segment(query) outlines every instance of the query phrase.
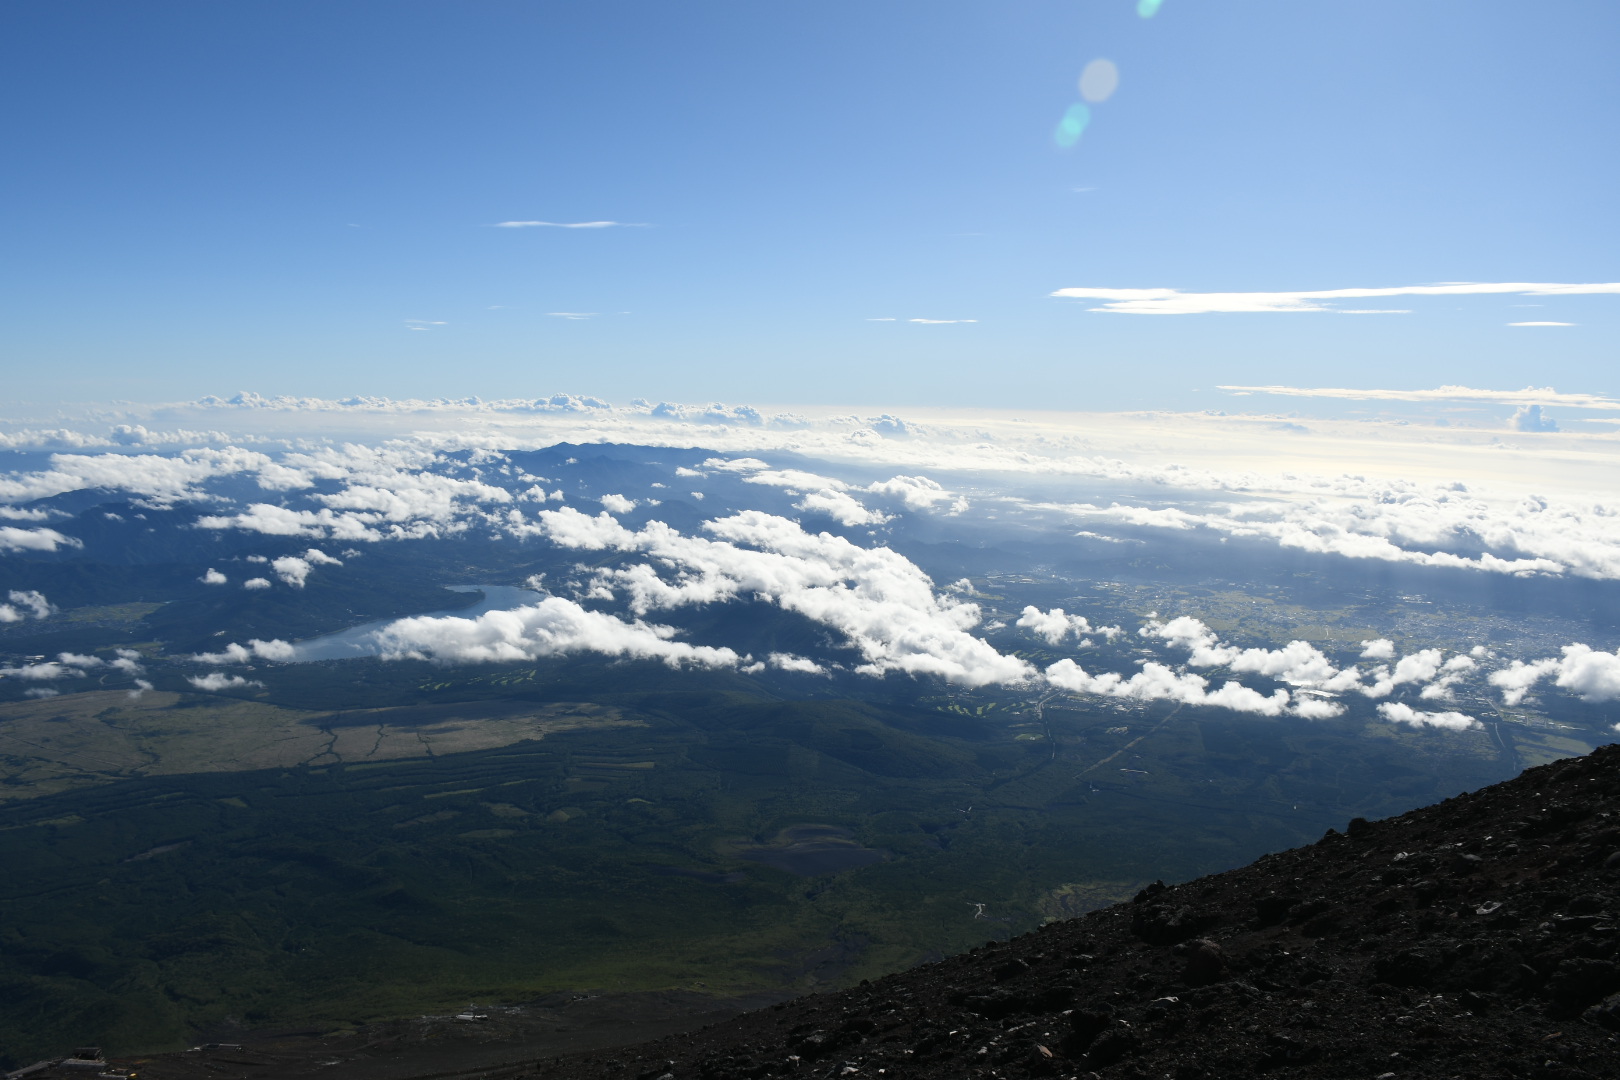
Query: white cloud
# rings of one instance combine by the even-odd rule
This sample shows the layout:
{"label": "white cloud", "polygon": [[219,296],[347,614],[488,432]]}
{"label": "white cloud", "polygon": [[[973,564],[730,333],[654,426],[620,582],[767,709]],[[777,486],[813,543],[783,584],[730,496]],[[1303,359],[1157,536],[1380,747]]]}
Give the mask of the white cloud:
{"label": "white cloud", "polygon": [[267,578],[261,577],[254,577],[243,582],[243,588],[250,590],[258,590],[270,588],[272,583]]}
{"label": "white cloud", "polygon": [[625,621],[608,614],[590,611],[567,599],[552,596],[532,605],[504,611],[492,611],[474,618],[424,616],[397,620],[375,633],[384,659],[426,659],[444,663],[508,662],[588,652],[617,657],[659,660],[670,666],[736,667],[741,659],[732,649],[700,646],[672,640],[677,631],[667,626]]}
{"label": "white cloud", "polygon": [[139,676],[145,674],[145,668],[141,662],[143,658],[138,651],[126,649],[116,649],[116,658],[108,665],[128,675],[133,676]]}
{"label": "white cloud", "polygon": [[1620,699],[1620,649],[1613,653],[1598,651],[1583,643],[1575,643],[1561,647],[1562,658],[1551,658],[1528,662],[1514,660],[1508,667],[1491,673],[1487,678],[1490,684],[1502,690],[1505,703],[1511,706],[1519,704],[1534,685],[1546,676],[1555,676],[1555,686],[1578,695],[1587,702],[1600,703]]}
{"label": "white cloud", "polygon": [[0,526],[0,551],[21,551],[26,550],[51,552],[60,547],[82,547],[80,540],[47,528],[23,529],[11,526]]}
{"label": "white cloud", "polygon": [[[1620,539],[1603,507],[1552,506],[1545,500],[1529,499],[1511,509],[1452,491],[1421,492],[1414,484],[1387,486],[1382,495],[1362,498],[1319,496],[1296,501],[1235,503],[1196,513],[1173,507],[1154,509],[1116,504],[1105,508],[1086,504],[1058,507],[1080,517],[1186,531],[1201,527],[1236,537],[1268,539],[1286,547],[1322,554],[1523,576],[1571,574],[1595,578],[1620,578]],[[1457,554],[1449,548],[1467,545],[1483,550],[1477,555]]]}
{"label": "white cloud", "polygon": [[287,585],[301,589],[305,587],[311,566],[307,560],[294,556],[276,557],[270,564],[277,576]]}
{"label": "white cloud", "polygon": [[85,672],[71,664],[54,661],[47,661],[23,664],[19,666],[0,666],[0,675],[19,678],[30,681],[52,681],[64,678],[84,677]]}
{"label": "white cloud", "polygon": [[1442,664],[1442,649],[1426,649],[1401,657],[1392,670],[1386,665],[1380,665],[1371,672],[1372,683],[1368,685],[1355,684],[1354,688],[1370,698],[1386,697],[1398,686],[1429,682],[1440,672]]}
{"label": "white cloud", "polygon": [[787,653],[774,652],[769,654],[768,661],[771,666],[784,671],[799,673],[818,674],[826,674],[826,668],[811,659]]}
{"label": "white cloud", "polygon": [[1066,614],[1062,608],[1054,608],[1048,613],[1035,606],[1030,605],[1025,607],[1014,625],[1027,629],[1051,645],[1057,645],[1072,632],[1078,638],[1093,631],[1086,616]]}
{"label": "white cloud", "polygon": [[317,549],[311,548],[306,550],[302,556],[285,556],[272,559],[269,564],[278,577],[286,584],[295,588],[302,589],[307,583],[308,577],[315,565],[342,565],[341,560],[332,557]]}
{"label": "white cloud", "polygon": [[1146,662],[1137,674],[1127,678],[1117,673],[1090,674],[1070,659],[1065,658],[1048,667],[1045,672],[1046,680],[1054,686],[1074,692],[1141,700],[1171,700],[1193,705],[1204,705],[1269,716],[1281,715],[1288,711],[1291,695],[1280,688],[1268,696],[1234,681],[1228,681],[1216,690],[1210,692],[1208,680],[1198,675],[1177,672],[1158,662]]}
{"label": "white cloud", "polygon": [[916,324],[941,325],[978,323],[978,319],[941,319],[919,318],[911,318],[906,321]]}
{"label": "white cloud", "polygon": [[871,493],[886,495],[899,499],[909,509],[915,511],[928,509],[941,502],[961,503],[961,509],[966,510],[966,500],[959,500],[939,483],[925,476],[896,475],[889,480],[871,483],[865,490]]}
{"label": "white cloud", "polygon": [[1294,713],[1304,719],[1330,719],[1343,715],[1345,707],[1332,700],[1302,694],[1296,698],[1293,709]]}
{"label": "white cloud", "polygon": [[1199,620],[1185,615],[1164,623],[1151,622],[1138,631],[1143,637],[1160,639],[1187,649],[1189,653],[1188,663],[1195,667],[1229,666],[1233,671],[1260,674],[1295,686],[1334,689],[1344,689],[1348,682],[1317,648],[1304,641],[1294,640],[1279,649],[1270,650],[1255,648],[1242,649],[1220,643],[1213,631]]}
{"label": "white cloud", "polygon": [[89,488],[105,488],[163,500],[197,496],[196,485],[209,478],[250,472],[274,464],[267,455],[234,447],[216,448],[191,448],[174,455],[105,453],[96,455],[52,454],[49,469],[32,473],[16,473],[0,476],[0,499],[15,501],[29,500]]}
{"label": "white cloud", "polygon": [[[595,519],[566,508],[538,514],[549,538],[563,546],[644,554],[650,561],[598,573],[596,581],[628,596],[631,610],[639,615],[654,610],[752,597],[798,613],[839,632],[866,659],[858,672],[875,675],[890,671],[935,675],[972,685],[1026,680],[1034,670],[1017,658],[1004,656],[968,631],[981,621],[978,606],[936,596],[930,579],[909,560],[887,548],[866,549],[827,533],[812,534],[785,518],[750,510],[703,525],[714,538],[685,536],[663,522],[651,522],[638,532],[626,530],[604,514]],[[661,576],[654,564],[667,568],[673,580]]]}
{"label": "white cloud", "polygon": [[1556,432],[1560,429],[1556,422],[1543,414],[1541,405],[1537,404],[1520,405],[1508,422],[1508,426],[1514,430],[1524,432]]}
{"label": "white cloud", "polygon": [[593,229],[619,227],[648,227],[640,223],[629,223],[607,220],[576,222],[557,222],[534,220],[514,220],[497,223],[494,227],[503,228],[521,228],[550,227],[572,229]]}
{"label": "white cloud", "polygon": [[1620,294],[1620,283],[1574,284],[1534,283],[1446,283],[1386,288],[1354,288],[1305,291],[1187,293],[1171,288],[1123,289],[1115,288],[1063,288],[1050,294],[1055,297],[1103,300],[1103,305],[1090,310],[1132,314],[1285,313],[1334,311],[1325,301],[1406,296],[1513,295],[1573,295]]}
{"label": "white cloud", "polygon": [[588,320],[596,317],[601,313],[595,312],[548,312],[547,315],[551,317],[556,317],[572,321],[579,321]]}
{"label": "white cloud", "polygon": [[26,697],[37,699],[45,699],[58,696],[61,692],[53,688],[32,688],[24,691]]}
{"label": "white cloud", "polygon": [[1391,722],[1402,723],[1418,727],[1426,726],[1458,731],[1478,726],[1478,721],[1472,717],[1456,711],[1426,712],[1417,710],[1403,703],[1384,703],[1377,707],[1379,714]]}
{"label": "white cloud", "polygon": [[198,580],[205,584],[212,585],[222,585],[228,583],[228,577],[223,573],[211,567],[206,570],[206,572]]}
{"label": "white cloud", "polygon": [[1248,386],[1221,384],[1218,389],[1244,394],[1261,393],[1282,396],[1330,398],[1348,400],[1386,400],[1416,402],[1446,401],[1451,402],[1476,402],[1519,405],[1534,404],[1545,406],[1552,405],[1592,409],[1620,409],[1620,400],[1592,394],[1578,393],[1561,393],[1551,387],[1541,388],[1529,387],[1515,391],[1481,389],[1454,385],[1445,385],[1429,390],[1358,389],[1340,388],[1304,388],[1279,385]]}
{"label": "white cloud", "polygon": [[887,514],[866,507],[848,493],[849,485],[835,479],[796,469],[772,469],[766,462],[752,458],[727,459],[713,458],[704,462],[705,468],[749,474],[744,477],[745,482],[783,488],[794,494],[802,494],[800,501],[794,504],[795,508],[810,513],[824,514],[847,527],[884,524],[891,520]]}
{"label": "white cloud", "polygon": [[1363,659],[1386,660],[1393,660],[1396,654],[1394,643],[1387,639],[1380,638],[1361,642],[1363,648],[1360,655]]}
{"label": "white cloud", "polygon": [[1454,698],[1454,685],[1477,669],[1478,665],[1474,659],[1465,655],[1452,656],[1442,667],[1440,676],[1421,689],[1420,697],[1425,700],[1433,700],[1448,701]]}
{"label": "white cloud", "polygon": [[599,500],[607,511],[616,514],[627,513],[634,509],[637,504],[635,500],[630,499],[620,494],[604,494]]}
{"label": "white cloud", "polygon": [[255,659],[279,662],[289,662],[295,659],[296,651],[294,646],[281,639],[264,640],[252,638],[245,647],[232,641],[222,652],[197,654],[190,658],[197,662],[219,665],[249,662]]}
{"label": "white cloud", "polygon": [[26,616],[11,605],[27,609],[35,619],[45,619],[59,610],[38,590],[10,590],[8,597],[10,604],[4,606],[12,615],[0,617],[0,622],[12,622],[19,621]]}
{"label": "white cloud", "polygon": [[1547,321],[1522,321],[1505,324],[1511,327],[1567,327],[1577,325],[1569,322]]}
{"label": "white cloud", "polygon": [[187,681],[195,688],[207,692],[218,692],[224,690],[252,686],[263,687],[263,683],[256,680],[250,680],[238,675],[227,675],[221,672],[213,672],[203,676],[190,676]]}

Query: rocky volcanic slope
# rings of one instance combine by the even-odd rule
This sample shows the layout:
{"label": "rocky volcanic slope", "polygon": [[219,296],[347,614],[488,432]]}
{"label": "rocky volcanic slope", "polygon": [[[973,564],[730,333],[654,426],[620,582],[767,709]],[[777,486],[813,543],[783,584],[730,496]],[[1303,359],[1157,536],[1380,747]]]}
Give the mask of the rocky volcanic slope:
{"label": "rocky volcanic slope", "polygon": [[502,1073],[568,1080],[756,1080],[763,1077],[1100,1077],[1105,1078],[1346,1077],[1581,1078],[1620,1074],[1620,748],[1532,769],[1514,780],[1386,821],[1354,821],[1310,847],[1265,857],[1248,867],[1175,887],[1151,886],[1128,903],[838,993],[809,997],[637,1047],[556,1060]]}

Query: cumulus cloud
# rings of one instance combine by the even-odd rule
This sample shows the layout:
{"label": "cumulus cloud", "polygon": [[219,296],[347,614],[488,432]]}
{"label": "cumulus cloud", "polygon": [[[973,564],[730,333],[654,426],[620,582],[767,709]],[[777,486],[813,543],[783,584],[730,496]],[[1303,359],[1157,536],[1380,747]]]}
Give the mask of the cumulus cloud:
{"label": "cumulus cloud", "polygon": [[270,565],[279,578],[287,585],[301,589],[305,587],[309,575],[314,565],[342,565],[341,561],[317,549],[311,548],[306,550],[302,556],[284,556],[271,560]]}
{"label": "cumulus cloud", "polygon": [[889,480],[871,483],[865,490],[874,494],[886,495],[901,501],[907,509],[915,511],[927,510],[942,502],[951,502],[953,513],[960,513],[968,508],[967,500],[956,496],[937,482],[925,476],[896,475]]}
{"label": "cumulus cloud", "polygon": [[1077,287],[1060,289],[1050,294],[1055,297],[1102,300],[1104,304],[1090,310],[1120,313],[1159,315],[1220,313],[1292,313],[1343,310],[1333,308],[1328,302],[1337,300],[1414,296],[1501,295],[1571,295],[1620,294],[1620,283],[1574,284],[1536,283],[1444,283],[1440,284],[1377,288],[1353,288],[1307,291],[1187,293],[1171,288],[1122,289]]}
{"label": "cumulus cloud", "polygon": [[599,500],[607,511],[616,514],[627,513],[634,509],[637,504],[635,500],[630,499],[620,494],[604,494]]}
{"label": "cumulus cloud", "polygon": [[774,652],[769,654],[768,659],[770,666],[785,671],[798,673],[817,674],[826,674],[826,668],[811,659],[787,653]]}
{"label": "cumulus cloud", "polygon": [[973,686],[1030,679],[1034,670],[1017,658],[1004,656],[969,631],[981,621],[977,605],[936,595],[931,580],[914,564],[889,548],[863,548],[830,533],[809,533],[794,521],[754,510],[704,524],[709,537],[686,536],[662,522],[651,522],[639,531],[628,531],[604,514],[593,518],[568,508],[538,514],[546,534],[560,546],[641,554],[651,561],[599,572],[596,582],[626,596],[632,611],[640,615],[656,610],[750,598],[772,603],[836,630],[866,661],[857,670],[871,675],[892,671],[936,675]]}
{"label": "cumulus cloud", "polygon": [[220,652],[195,654],[191,659],[197,662],[220,665],[248,662],[255,659],[282,662],[289,662],[296,658],[295,646],[281,639],[264,640],[251,639],[246,647],[233,642]]}
{"label": "cumulus cloud", "polygon": [[1372,680],[1371,685],[1356,684],[1355,688],[1368,697],[1386,697],[1398,686],[1428,682],[1438,674],[1442,665],[1442,649],[1426,649],[1400,658],[1392,669],[1386,665],[1381,665],[1373,669],[1370,676]]}
{"label": "cumulus cloud", "polygon": [[[190,448],[173,455],[147,454],[52,454],[49,469],[30,473],[16,473],[0,476],[0,499],[20,502],[88,488],[103,488],[163,500],[198,497],[197,485],[211,478],[250,473],[275,463],[265,454],[229,446],[222,448]],[[61,537],[56,542],[77,544],[77,540]]]}
{"label": "cumulus cloud", "polygon": [[802,470],[792,469],[772,469],[765,462],[752,458],[727,459],[713,458],[703,463],[706,468],[743,473],[745,482],[782,488],[803,497],[793,506],[805,512],[823,514],[848,527],[885,524],[892,519],[887,514],[866,507],[848,493],[849,486],[841,481]]}
{"label": "cumulus cloud", "polygon": [[1527,404],[1520,406],[1510,418],[1508,424],[1514,430],[1524,432],[1558,432],[1559,427],[1556,421],[1543,414],[1543,407],[1538,404]]}
{"label": "cumulus cloud", "polygon": [[1450,701],[1454,696],[1454,686],[1478,668],[1477,661],[1466,655],[1458,655],[1450,658],[1441,667],[1439,676],[1422,688],[1419,696],[1425,700],[1435,700]]}
{"label": "cumulus cloud", "polygon": [[223,573],[211,567],[206,570],[206,572],[198,580],[205,584],[212,585],[222,585],[228,582],[227,576]]}
{"label": "cumulus cloud", "polygon": [[1575,643],[1561,647],[1562,657],[1544,659],[1528,662],[1513,660],[1508,667],[1490,673],[1488,683],[1502,690],[1505,703],[1511,706],[1520,704],[1536,683],[1551,675],[1557,687],[1580,696],[1585,701],[1599,703],[1620,699],[1620,649],[1613,653],[1598,651],[1583,643]]}
{"label": "cumulus cloud", "polygon": [[1222,644],[1209,627],[1196,618],[1184,616],[1163,623],[1150,622],[1139,631],[1142,637],[1160,639],[1189,650],[1188,664],[1195,667],[1227,666],[1233,671],[1259,674],[1295,686],[1338,690],[1355,684],[1355,671],[1351,668],[1348,678],[1315,647],[1304,641],[1295,640],[1278,649],[1243,648]]}
{"label": "cumulus cloud", "polygon": [[35,619],[43,619],[55,613],[58,609],[38,590],[11,590],[8,595],[9,603],[0,604],[0,623],[11,623],[23,621],[31,614]]}
{"label": "cumulus cloud", "polygon": [[1071,633],[1078,638],[1093,631],[1086,616],[1066,614],[1062,608],[1054,608],[1046,613],[1034,605],[1025,606],[1015,626],[1027,629],[1050,644],[1055,646]]}
{"label": "cumulus cloud", "polygon": [[77,539],[48,528],[23,529],[12,526],[0,526],[0,551],[37,551],[52,552],[61,547],[79,547],[83,544]]}
{"label": "cumulus cloud", "polygon": [[272,583],[267,578],[261,577],[255,577],[243,581],[243,588],[249,590],[258,590],[270,588]]}
{"label": "cumulus cloud", "polygon": [[142,663],[143,657],[138,651],[127,649],[116,649],[115,654],[116,658],[109,663],[111,667],[131,676],[139,676],[145,674],[145,669]]}
{"label": "cumulus cloud", "polygon": [[1377,708],[1378,713],[1388,721],[1420,727],[1434,727],[1457,731],[1479,726],[1478,721],[1472,717],[1456,711],[1428,712],[1417,710],[1403,703],[1382,703]]}
{"label": "cumulus cloud", "polygon": [[201,676],[191,676],[186,680],[196,689],[208,692],[213,692],[250,686],[263,687],[263,683],[256,680],[250,680],[238,675],[227,675],[221,672],[214,672]]}
{"label": "cumulus cloud", "polygon": [[14,666],[0,666],[0,675],[18,678],[29,681],[52,681],[65,678],[84,677],[85,671],[71,664],[58,661],[43,661]]}
{"label": "cumulus cloud", "polygon": [[742,659],[732,649],[700,646],[673,640],[676,632],[672,627],[620,619],[609,614],[590,611],[565,598],[547,597],[536,604],[509,610],[488,612],[475,618],[424,616],[397,620],[375,633],[384,659],[424,659],[444,663],[508,662],[569,655],[587,652],[616,657],[659,660],[672,667],[689,666],[708,668],[736,667]]}
{"label": "cumulus cloud", "polygon": [[1396,652],[1394,643],[1387,639],[1380,638],[1361,642],[1363,648],[1360,654],[1362,659],[1383,660],[1391,660],[1395,658]]}
{"label": "cumulus cloud", "polygon": [[1170,700],[1192,705],[1204,705],[1269,716],[1278,716],[1288,711],[1290,693],[1280,688],[1268,696],[1234,681],[1227,681],[1218,689],[1210,690],[1208,680],[1195,674],[1179,673],[1158,662],[1146,662],[1138,673],[1128,678],[1118,673],[1091,674],[1070,659],[1065,658],[1048,667],[1044,675],[1051,685],[1074,692],[1140,700]]}

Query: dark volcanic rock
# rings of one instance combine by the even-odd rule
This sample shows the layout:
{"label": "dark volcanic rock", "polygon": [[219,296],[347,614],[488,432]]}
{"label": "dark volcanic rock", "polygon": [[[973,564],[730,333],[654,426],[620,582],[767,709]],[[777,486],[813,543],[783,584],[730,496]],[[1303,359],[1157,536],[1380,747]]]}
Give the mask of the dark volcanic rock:
{"label": "dark volcanic rock", "polygon": [[1509,782],[1385,821],[1358,821],[1306,848],[1264,857],[1248,867],[1176,886],[1150,885],[1134,901],[837,993],[811,996],[641,1046],[512,1066],[498,1075],[567,1080],[668,1076],[673,1080],[760,1080],[767,1077],[1001,1078],[1050,1077],[1194,1080],[1247,1077],[1550,1079],[1620,1077],[1620,745],[1590,755],[1536,768]]}

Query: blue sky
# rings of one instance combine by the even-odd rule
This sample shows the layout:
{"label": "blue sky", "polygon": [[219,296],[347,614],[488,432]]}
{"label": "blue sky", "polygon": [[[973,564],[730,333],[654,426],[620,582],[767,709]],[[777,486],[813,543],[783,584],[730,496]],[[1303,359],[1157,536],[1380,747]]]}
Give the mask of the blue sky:
{"label": "blue sky", "polygon": [[[611,398],[1093,409],[1227,407],[1220,384],[1416,389],[1445,384],[1614,394],[1620,294],[1486,294],[1327,302],[1330,311],[1143,315],[1094,311],[1103,301],[1052,296],[1063,288],[1239,293],[1403,287],[1435,282],[1603,284],[1620,280],[1615,180],[1620,173],[1620,7],[1607,3],[1165,1],[1150,19],[1130,0],[1074,2],[569,3],[165,2],[8,4],[0,12],[7,162],[0,169],[0,337],[13,401],[170,400],[220,393],[532,396],[564,389]],[[1090,61],[1115,63],[1120,82],[1069,150],[1052,137]],[[594,228],[498,227],[512,221],[622,223]]]}

